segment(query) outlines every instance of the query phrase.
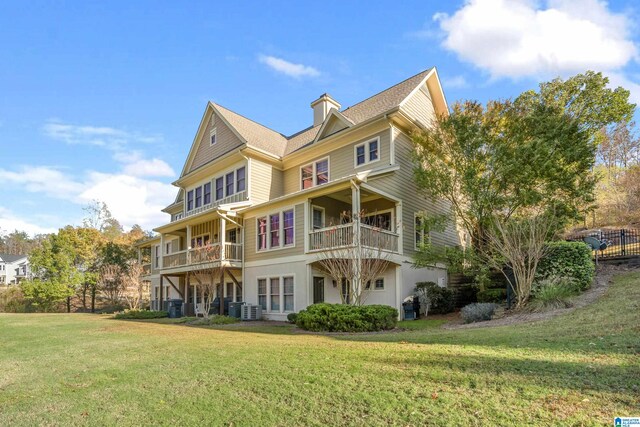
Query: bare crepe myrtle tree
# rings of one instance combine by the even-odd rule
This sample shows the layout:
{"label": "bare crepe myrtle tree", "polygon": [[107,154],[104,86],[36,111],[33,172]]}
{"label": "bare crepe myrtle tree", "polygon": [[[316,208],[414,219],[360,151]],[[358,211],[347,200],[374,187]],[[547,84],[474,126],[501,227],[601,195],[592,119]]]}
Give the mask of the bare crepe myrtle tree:
{"label": "bare crepe myrtle tree", "polygon": [[[361,223],[354,223],[352,228],[345,233],[344,228],[339,231],[338,226],[328,228],[325,232],[327,236],[324,240],[331,243],[327,249],[319,252],[317,262],[320,267],[338,286],[342,286],[343,279],[347,280],[347,293],[340,289],[341,300],[343,304],[360,305],[364,304],[376,279],[386,271],[390,263],[393,248],[390,235],[380,227],[374,226],[362,227],[361,219],[365,216],[363,211],[353,216],[359,219]],[[351,213],[342,213],[343,217],[352,217]],[[330,235],[340,232],[337,240]]]}
{"label": "bare crepe myrtle tree", "polygon": [[149,281],[142,280],[143,270],[143,266],[137,262],[133,262],[129,264],[127,272],[122,277],[124,284],[124,288],[123,297],[130,309],[139,309],[148,303],[149,297]]}
{"label": "bare crepe myrtle tree", "polygon": [[124,284],[123,277],[125,274],[120,266],[116,264],[105,264],[100,268],[98,276],[98,286],[101,293],[105,299],[110,305],[115,306],[121,303],[124,291]]}
{"label": "bare crepe myrtle tree", "polygon": [[[525,305],[529,300],[538,264],[545,255],[547,247],[544,243],[556,232],[557,222],[543,214],[522,218],[512,218],[505,220],[494,218],[493,225],[486,235],[486,243],[482,251],[483,257],[495,268],[501,271],[516,294],[516,307],[519,308]],[[513,272],[511,276],[509,269]]]}
{"label": "bare crepe myrtle tree", "polygon": [[[197,288],[201,298],[204,318],[208,319],[210,310],[213,302],[217,286],[216,284],[220,279],[223,272],[223,268],[220,264],[220,245],[208,245],[198,249],[195,253],[199,260],[203,261],[202,265],[196,270],[190,273],[197,283]],[[221,294],[221,303],[223,305],[223,299]]]}

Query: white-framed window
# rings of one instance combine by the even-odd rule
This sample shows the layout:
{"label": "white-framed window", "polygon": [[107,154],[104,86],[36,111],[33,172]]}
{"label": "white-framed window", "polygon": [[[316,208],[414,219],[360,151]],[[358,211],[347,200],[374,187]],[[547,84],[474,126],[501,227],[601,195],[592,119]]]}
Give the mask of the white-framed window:
{"label": "white-framed window", "polygon": [[414,223],[415,245],[416,249],[420,248],[424,244],[429,243],[430,239],[430,233],[426,230],[424,220],[425,216],[423,212],[418,212],[414,214]]}
{"label": "white-framed window", "polygon": [[172,242],[169,242],[165,244],[165,254],[171,254],[172,250],[171,252],[172,246]]}
{"label": "white-framed window", "polygon": [[211,146],[216,144],[217,140],[217,135],[216,128],[213,128],[210,133],[210,144]]}
{"label": "white-framed window", "polygon": [[191,190],[187,192],[187,211],[189,211],[193,210],[194,196],[194,190]]}
{"label": "white-framed window", "polygon": [[154,248],[154,266],[155,268],[159,268],[160,252],[160,245],[155,245]]}
{"label": "white-framed window", "polygon": [[325,209],[321,207],[316,206],[312,206],[312,228],[313,230],[317,230],[325,227]]}
{"label": "white-framed window", "polygon": [[361,166],[378,161],[380,158],[380,138],[376,136],[376,138],[355,146],[354,149],[354,166],[357,167]]}
{"label": "white-framed window", "polygon": [[375,212],[367,214],[363,217],[362,223],[367,225],[389,231],[393,231],[393,219],[392,210],[384,210],[386,211]]}
{"label": "white-framed window", "polygon": [[241,167],[236,170],[236,192],[240,192],[245,190],[246,188],[246,169],[245,167]]}
{"label": "white-framed window", "polygon": [[268,308],[267,305],[267,279],[258,279],[258,303],[262,308],[266,312]]}
{"label": "white-framed window", "polygon": [[223,177],[219,177],[215,179],[215,194],[216,200],[220,200],[224,198],[224,179]]}
{"label": "white-framed window", "polygon": [[380,291],[384,290],[384,279],[382,278],[378,278],[374,280],[373,289],[371,286],[371,281],[368,281],[365,287],[366,290],[371,290]]}
{"label": "white-framed window", "polygon": [[293,275],[284,275],[282,276],[272,276],[257,279],[258,285],[258,303],[264,311],[275,313],[293,312],[295,308],[294,299],[294,285],[295,281]]}
{"label": "white-framed window", "polygon": [[226,196],[228,197],[234,194],[234,173],[233,171],[231,172],[226,174],[225,178],[226,190]]}
{"label": "white-framed window", "polygon": [[257,218],[256,223],[257,230],[256,234],[257,238],[257,250],[260,251],[270,249],[276,249],[295,245],[295,210],[292,208],[266,216]]}
{"label": "white-framed window", "polygon": [[301,167],[300,171],[301,183],[301,189],[306,189],[315,186],[325,184],[329,182],[329,158],[327,157],[308,164]]}

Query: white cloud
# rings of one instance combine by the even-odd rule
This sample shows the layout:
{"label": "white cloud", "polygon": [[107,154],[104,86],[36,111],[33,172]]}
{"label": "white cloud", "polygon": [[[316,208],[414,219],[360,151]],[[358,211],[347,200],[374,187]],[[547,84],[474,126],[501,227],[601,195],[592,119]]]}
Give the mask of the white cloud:
{"label": "white cloud", "polygon": [[25,219],[20,217],[9,210],[0,206],[0,233],[4,232],[9,233],[15,230],[24,231],[30,235],[51,233],[57,231],[57,229],[50,227],[42,227],[41,225],[35,224]]}
{"label": "white cloud", "polygon": [[437,13],[433,17],[444,33],[443,47],[456,53],[461,60],[468,62],[487,72],[494,78],[505,77],[516,78],[530,76],[562,75],[593,69],[597,71],[618,70],[637,57],[637,47],[629,36],[631,24],[626,16],[611,12],[604,1],[592,0],[547,0],[542,8],[539,1],[528,0],[470,0],[452,15]]}
{"label": "white cloud", "polygon": [[112,127],[85,125],[77,125],[65,123],[59,120],[49,120],[43,127],[43,133],[48,137],[55,140],[62,141],[68,144],[77,144],[98,146],[115,151],[120,151],[123,147],[135,142],[142,143],[150,143],[157,142],[163,138],[157,135],[144,135],[130,132]]}
{"label": "white cloud", "polygon": [[122,172],[127,175],[142,177],[171,177],[175,176],[175,171],[164,161],[158,158],[144,159],[141,152],[137,151],[133,151],[129,152],[119,152],[114,155],[114,159],[123,164]]}
{"label": "white cloud", "polygon": [[[167,221],[167,215],[161,212],[162,208],[173,202],[177,190],[169,184],[124,173],[104,173],[89,171],[80,177],[73,177],[55,168],[39,166],[39,167],[24,166],[13,171],[0,169],[0,180],[11,185],[20,186],[29,192],[42,194],[52,198],[69,202],[82,206],[97,200],[106,202],[114,217],[127,227],[138,224],[147,229],[157,226]],[[11,223],[17,223],[15,217]],[[2,228],[7,228],[3,221]]]}
{"label": "white cloud", "polygon": [[465,88],[469,86],[469,84],[464,76],[460,75],[456,76],[454,76],[450,78],[445,78],[443,81],[443,86],[450,88]]}
{"label": "white cloud", "polygon": [[272,56],[260,55],[259,57],[259,61],[274,70],[294,78],[309,77],[316,77],[320,75],[320,72],[314,67],[302,64],[298,64],[287,61],[283,59]]}

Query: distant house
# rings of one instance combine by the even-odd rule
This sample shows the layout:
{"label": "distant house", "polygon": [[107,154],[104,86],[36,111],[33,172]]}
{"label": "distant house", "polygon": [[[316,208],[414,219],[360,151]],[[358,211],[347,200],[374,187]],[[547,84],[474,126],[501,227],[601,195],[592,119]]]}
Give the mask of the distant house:
{"label": "distant house", "polygon": [[17,284],[22,280],[29,277],[30,274],[29,263],[27,255],[0,254],[0,285],[12,285]]}
{"label": "distant house", "polygon": [[[224,280],[218,282],[218,293],[229,299],[261,305],[266,318],[278,320],[318,302],[340,302],[346,286],[333,280],[318,267],[319,256],[337,247],[370,243],[375,235],[384,235],[382,249],[390,255],[391,265],[372,282],[366,304],[386,304],[399,309],[418,281],[432,281],[444,286],[448,276],[445,268],[413,269],[412,256],[425,239],[439,245],[460,246],[461,239],[455,226],[425,235],[422,220],[428,215],[450,213],[448,203],[423,196],[413,178],[411,131],[428,127],[436,116],[449,112],[436,70],[432,67],[346,109],[326,93],[311,103],[313,124],[288,137],[215,103],[208,103],[180,176],[173,184],[178,188],[176,200],[162,211],[170,215],[170,221],[156,228],[159,236],[140,245],[141,258],[146,259],[145,274],[151,285],[152,308],[160,308],[167,299],[184,299],[189,314],[202,295],[188,273],[198,271],[203,265],[202,251],[206,248],[225,269]],[[279,109],[284,116],[291,106]]]}

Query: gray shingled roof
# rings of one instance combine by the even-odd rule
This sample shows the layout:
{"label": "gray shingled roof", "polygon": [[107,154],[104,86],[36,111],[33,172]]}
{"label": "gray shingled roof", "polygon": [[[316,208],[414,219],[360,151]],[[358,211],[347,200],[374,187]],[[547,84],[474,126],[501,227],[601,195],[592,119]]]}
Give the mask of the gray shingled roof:
{"label": "gray shingled roof", "polygon": [[217,104],[213,104],[230,124],[247,142],[250,145],[281,157],[284,155],[287,143],[287,138],[283,135],[265,126],[245,117]]}
{"label": "gray shingled roof", "polygon": [[27,258],[27,255],[22,255],[4,254],[0,254],[0,259],[5,262],[8,263],[12,263],[21,259]]}
{"label": "gray shingled roof", "polygon": [[[223,107],[218,104],[214,104],[224,117],[251,146],[264,150],[277,156],[282,157],[308,145],[313,142],[321,125],[313,126],[286,137],[282,134]],[[386,112],[398,106],[427,75],[432,69],[427,69],[385,90],[341,111],[344,115],[356,125]]]}

